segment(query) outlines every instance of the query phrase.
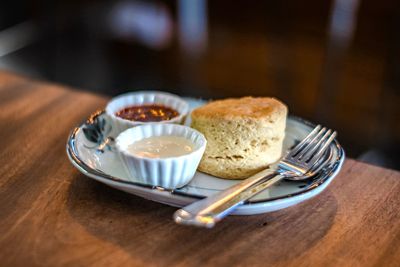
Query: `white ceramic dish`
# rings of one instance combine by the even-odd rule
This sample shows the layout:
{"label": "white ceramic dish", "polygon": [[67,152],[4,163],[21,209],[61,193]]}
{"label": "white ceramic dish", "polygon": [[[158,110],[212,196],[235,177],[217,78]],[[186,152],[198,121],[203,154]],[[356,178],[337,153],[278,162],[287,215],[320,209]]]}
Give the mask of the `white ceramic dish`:
{"label": "white ceramic dish", "polygon": [[[188,183],[194,175],[204,152],[207,142],[204,136],[199,132],[187,126],[172,124],[165,124],[153,123],[130,128],[119,134],[116,140],[116,149],[120,152],[121,160],[130,180],[171,189],[182,187]],[[178,157],[158,158],[147,158],[134,155],[128,151],[128,147],[133,143],[142,139],[157,136],[176,136],[183,137],[188,140],[194,145],[194,149],[189,153]]]}
{"label": "white ceramic dish", "polygon": [[138,92],[131,92],[127,93],[117,96],[110,100],[107,105],[105,110],[107,115],[110,117],[110,121],[113,129],[119,132],[119,133],[129,128],[139,125],[151,123],[151,122],[130,121],[119,117],[114,114],[126,107],[132,106],[136,106],[146,104],[160,104],[174,109],[179,112],[179,115],[169,120],[158,122],[161,123],[175,123],[179,124],[183,123],[189,111],[189,104],[180,97],[176,95],[165,92],[155,91],[140,91]]}
{"label": "white ceramic dish", "polygon": [[[102,111],[94,114],[85,122],[73,130],[68,140],[67,147],[67,153],[73,165],[87,176],[117,189],[155,201],[178,207],[184,206],[203,197],[211,195],[232,185],[239,181],[220,179],[198,171],[188,185],[175,190],[169,190],[144,184],[137,180],[131,179],[122,166],[115,149],[113,141],[115,136],[115,129],[112,129],[108,118]],[[330,147],[333,157],[329,165],[311,180],[298,182],[290,181],[283,181],[272,186],[251,199],[246,203],[237,208],[233,214],[244,215],[263,213],[277,210],[291,206],[306,200],[319,194],[326,188],[338,173],[345,159],[345,154],[339,143],[335,141]],[[297,117],[289,117],[287,121],[286,134],[284,142],[284,150],[289,149],[306,136],[312,129],[314,125]],[[202,105],[202,101],[189,101],[190,106]]]}

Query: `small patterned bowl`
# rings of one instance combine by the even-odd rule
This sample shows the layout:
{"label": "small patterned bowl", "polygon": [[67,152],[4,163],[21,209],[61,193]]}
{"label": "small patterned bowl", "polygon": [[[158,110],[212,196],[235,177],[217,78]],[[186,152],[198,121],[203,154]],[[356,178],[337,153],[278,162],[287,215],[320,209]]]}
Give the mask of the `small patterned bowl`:
{"label": "small patterned bowl", "polygon": [[[116,147],[119,152],[121,159],[126,170],[129,175],[131,180],[154,186],[159,186],[168,189],[173,189],[182,187],[191,181],[194,175],[205,150],[207,142],[204,136],[199,132],[189,127],[175,124],[166,124],[154,123],[139,126],[125,130],[116,139]],[[153,136],[178,136],[183,137],[189,140],[194,144],[194,148],[192,152],[181,156],[162,158],[148,158],[134,155],[127,150],[128,146],[133,143],[142,139]]]}
{"label": "small patterned bowl", "polygon": [[164,92],[152,91],[141,91],[137,92],[132,92],[120,95],[114,98],[107,104],[106,109],[106,113],[111,119],[114,128],[119,133],[129,128],[144,124],[155,123],[153,122],[146,122],[126,120],[115,115],[118,111],[130,106],[134,106],[146,104],[160,104],[174,109],[179,112],[179,115],[169,120],[162,121],[156,123],[171,123],[182,124],[184,121],[189,111],[189,107],[188,103],[178,96],[168,93]]}

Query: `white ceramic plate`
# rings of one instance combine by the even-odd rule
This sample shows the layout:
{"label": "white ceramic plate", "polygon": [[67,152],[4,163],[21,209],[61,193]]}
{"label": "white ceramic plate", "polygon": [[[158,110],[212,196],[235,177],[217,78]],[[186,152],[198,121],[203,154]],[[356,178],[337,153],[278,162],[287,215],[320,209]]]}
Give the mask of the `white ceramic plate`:
{"label": "white ceramic plate", "polygon": [[[189,184],[180,189],[169,190],[140,183],[129,177],[118,158],[114,143],[115,133],[112,128],[108,118],[102,110],[93,114],[83,123],[72,131],[67,143],[67,153],[73,165],[85,175],[112,187],[147,199],[173,206],[180,207],[202,198],[217,193],[239,181],[221,179],[198,171]],[[344,151],[336,140],[330,147],[333,156],[327,167],[311,180],[298,182],[292,181],[282,181],[270,187],[236,209],[232,214],[241,215],[257,214],[274,211],[294,205],[315,196],[324,190],[339,172],[345,157]],[[284,143],[284,150],[288,150],[305,137],[313,128],[312,124],[299,118],[290,116],[287,121],[286,132]],[[201,105],[203,101],[187,99],[192,108]]]}

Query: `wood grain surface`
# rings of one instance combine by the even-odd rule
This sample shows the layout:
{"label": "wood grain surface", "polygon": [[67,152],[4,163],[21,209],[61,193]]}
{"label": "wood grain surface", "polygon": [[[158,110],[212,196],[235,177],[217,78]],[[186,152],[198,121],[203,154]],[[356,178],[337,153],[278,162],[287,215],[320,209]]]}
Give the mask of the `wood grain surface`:
{"label": "wood grain surface", "polygon": [[71,129],[98,108],[105,107],[106,98],[56,85],[34,81],[4,72],[0,72],[0,262],[0,266],[297,266],[400,266],[400,173],[350,160],[346,161],[341,172],[329,187],[320,195],[299,205],[280,211],[261,215],[247,216],[231,216],[212,229],[200,229],[176,225],[171,217],[175,209],[115,190],[86,177],[77,171],[68,161],[65,151],[66,140]]}

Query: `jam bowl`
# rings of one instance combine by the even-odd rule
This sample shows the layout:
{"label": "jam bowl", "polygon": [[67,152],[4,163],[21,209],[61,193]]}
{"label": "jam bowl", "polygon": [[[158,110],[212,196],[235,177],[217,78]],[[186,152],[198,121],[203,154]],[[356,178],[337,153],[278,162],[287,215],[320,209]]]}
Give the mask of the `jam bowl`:
{"label": "jam bowl", "polygon": [[106,113],[111,119],[114,129],[119,133],[129,128],[144,124],[153,123],[169,123],[182,124],[184,121],[189,111],[189,105],[180,97],[166,92],[152,91],[140,91],[138,92],[130,92],[115,97],[106,105]]}
{"label": "jam bowl", "polygon": [[116,139],[116,147],[124,167],[131,181],[164,188],[169,189],[173,189],[182,187],[191,181],[196,171],[205,150],[207,142],[203,134],[187,126],[175,124],[164,124],[154,123],[139,126],[128,129],[119,134]]}

